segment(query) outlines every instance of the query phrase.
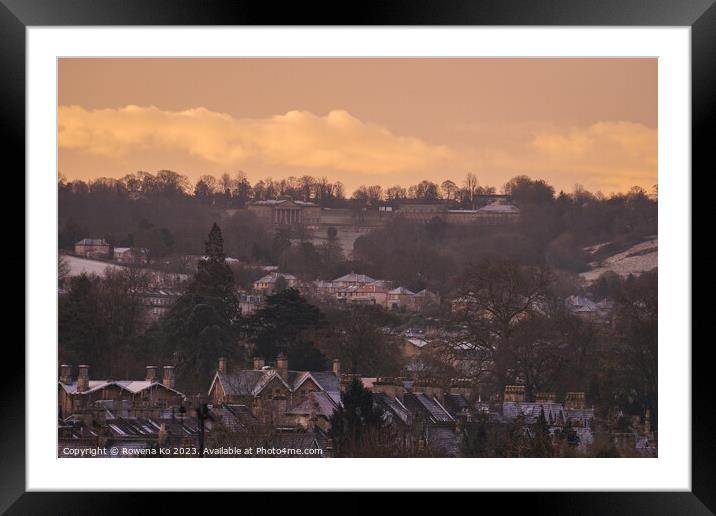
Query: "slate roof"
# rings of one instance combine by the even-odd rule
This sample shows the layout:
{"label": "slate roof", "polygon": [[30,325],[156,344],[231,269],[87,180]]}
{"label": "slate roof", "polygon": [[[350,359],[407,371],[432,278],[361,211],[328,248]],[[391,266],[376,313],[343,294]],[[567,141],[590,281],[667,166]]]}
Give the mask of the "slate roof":
{"label": "slate roof", "polygon": [[212,406],[211,411],[221,422],[228,430],[235,432],[246,432],[260,424],[258,420],[245,405],[229,404],[219,406]]}
{"label": "slate roof", "polygon": [[265,386],[275,379],[283,383],[290,392],[296,391],[306,380],[311,379],[325,392],[329,394],[334,401],[340,402],[340,381],[334,373],[329,371],[324,372],[314,371],[288,371],[287,380],[283,379],[276,369],[264,369],[260,370],[242,370],[229,374],[222,372],[217,372],[210,388],[209,393],[213,388],[214,384],[218,379],[227,395],[246,396],[255,396],[261,393]]}
{"label": "slate roof", "polygon": [[366,283],[372,283],[376,281],[369,276],[364,274],[349,273],[343,276],[333,280],[333,282],[345,282]]}
{"label": "slate roof", "polygon": [[398,398],[392,398],[386,394],[381,392],[374,392],[372,395],[373,401],[386,411],[386,416],[383,418],[388,422],[398,422],[404,425],[410,425],[410,412]]}
{"label": "slate roof", "polygon": [[308,398],[295,407],[287,411],[286,414],[295,415],[311,415],[322,416],[326,418],[330,418],[338,407],[338,405],[332,397],[327,392],[313,392],[309,394]]}
{"label": "slate roof", "polygon": [[445,423],[454,422],[454,418],[450,414],[437,400],[422,393],[411,393],[405,395],[406,400],[409,399],[413,400],[423,413],[428,415],[432,422],[437,423]]}
{"label": "slate roof", "polygon": [[453,417],[470,410],[470,404],[466,398],[461,394],[452,394],[446,393],[444,396],[444,406],[451,414]]}
{"label": "slate roof", "polygon": [[502,412],[503,416],[510,418],[514,418],[520,415],[524,415],[528,422],[532,423],[538,419],[542,409],[544,409],[545,417],[548,423],[558,423],[566,421],[563,405],[558,403],[515,402],[504,402]]}

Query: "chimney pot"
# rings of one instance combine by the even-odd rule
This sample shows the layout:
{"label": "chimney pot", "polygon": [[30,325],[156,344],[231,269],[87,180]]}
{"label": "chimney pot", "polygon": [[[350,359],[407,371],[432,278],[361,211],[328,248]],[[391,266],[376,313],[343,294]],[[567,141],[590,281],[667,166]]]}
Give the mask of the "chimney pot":
{"label": "chimney pot", "polygon": [[157,381],[156,375],[157,373],[157,368],[158,367],[149,365],[150,366],[146,366],[146,381],[150,382],[154,383],[153,382]]}
{"label": "chimney pot", "polygon": [[174,388],[174,366],[164,366],[163,371],[163,379],[162,381],[163,385],[169,388]]}
{"label": "chimney pot", "polygon": [[332,370],[335,375],[340,378],[341,370],[341,362],[339,358],[335,358],[332,362]]}
{"label": "chimney pot", "polygon": [[79,370],[78,375],[77,388],[77,392],[83,392],[89,389],[89,365],[79,365],[78,368]]}
{"label": "chimney pot", "polygon": [[565,408],[570,409],[583,409],[585,406],[585,392],[567,392],[565,398]]}
{"label": "chimney pot", "polygon": [[287,379],[288,375],[288,361],[286,355],[282,352],[280,352],[277,357],[276,362],[276,368],[280,376],[285,380]]}
{"label": "chimney pot", "polygon": [[506,385],[504,393],[504,401],[509,402],[525,402],[525,386],[521,385]]}
{"label": "chimney pot", "polygon": [[61,370],[60,377],[59,379],[61,383],[67,384],[71,383],[71,365],[65,364],[60,365]]}
{"label": "chimney pot", "polygon": [[264,368],[265,362],[263,358],[258,356],[253,358],[253,368],[256,370],[260,370]]}

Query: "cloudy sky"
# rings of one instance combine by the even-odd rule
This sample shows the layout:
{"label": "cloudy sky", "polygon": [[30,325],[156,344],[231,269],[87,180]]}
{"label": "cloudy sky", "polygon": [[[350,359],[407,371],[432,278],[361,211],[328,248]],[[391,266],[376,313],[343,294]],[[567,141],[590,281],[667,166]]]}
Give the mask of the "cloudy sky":
{"label": "cloudy sky", "polygon": [[459,183],[468,171],[477,174],[481,185],[501,186],[518,173],[547,180],[557,188],[571,191],[577,183],[592,191],[615,192],[637,185],[649,189],[657,182],[657,61],[653,59],[61,59],[59,66],[59,171],[69,179],[87,179],[101,176],[120,177],[130,172],[169,169],[191,177],[243,170],[252,182],[265,177],[278,178],[308,174],[342,181],[350,192],[361,184],[408,185],[427,179],[438,183],[450,178]]}

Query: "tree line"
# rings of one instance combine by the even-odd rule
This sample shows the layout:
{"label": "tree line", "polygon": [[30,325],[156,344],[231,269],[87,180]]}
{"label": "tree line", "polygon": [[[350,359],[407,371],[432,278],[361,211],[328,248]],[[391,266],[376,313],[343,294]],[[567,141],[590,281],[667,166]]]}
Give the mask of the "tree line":
{"label": "tree line", "polygon": [[[361,185],[351,193],[347,192],[344,184],[339,181],[331,182],[325,177],[315,177],[310,175],[292,176],[281,179],[265,178],[251,184],[243,171],[217,176],[204,174],[193,185],[188,177],[170,170],[161,170],[153,174],[144,170],[117,178],[101,177],[87,181],[79,180],[68,181],[62,174],[59,178],[59,189],[77,194],[106,194],[125,195],[135,199],[144,196],[171,198],[191,198],[200,203],[227,208],[240,208],[251,202],[289,196],[297,200],[314,202],[324,207],[376,206],[380,204],[445,201],[460,207],[475,209],[479,195],[493,195],[497,193],[496,186],[480,185],[476,174],[468,173],[460,183],[449,179],[439,183],[426,180],[407,186],[397,185],[386,187],[379,185]],[[507,194],[510,187],[508,182],[502,189]]]}

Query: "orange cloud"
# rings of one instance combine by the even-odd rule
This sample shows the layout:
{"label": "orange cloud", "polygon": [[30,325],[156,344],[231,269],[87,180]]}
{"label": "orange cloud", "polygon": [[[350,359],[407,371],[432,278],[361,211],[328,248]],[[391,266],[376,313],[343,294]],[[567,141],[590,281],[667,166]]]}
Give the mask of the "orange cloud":
{"label": "orange cloud", "polygon": [[88,110],[79,106],[59,106],[59,148],[114,158],[124,156],[135,150],[149,150],[153,148],[184,152],[220,166],[240,165],[248,161],[265,165],[317,169],[330,169],[347,172],[369,172],[373,174],[390,174],[417,169],[422,170],[439,161],[453,159],[456,153],[446,146],[431,145],[417,138],[397,135],[378,125],[362,121],[343,110],[334,110],[322,117],[307,111],[290,111],[285,114],[257,119],[237,118],[200,107],[183,111],[163,111],[154,106],[144,107],[130,105],[123,108]]}
{"label": "orange cloud", "polygon": [[495,184],[500,184],[513,175],[523,173],[535,178],[543,178],[558,188],[570,189],[575,183],[583,184],[594,190],[602,190],[606,193],[625,190],[634,185],[649,187],[657,182],[658,168],[658,130],[641,124],[625,121],[601,121],[588,126],[562,129],[553,127],[531,127],[529,131],[510,141],[503,141],[500,145],[476,151],[473,157],[475,163],[474,170],[484,175],[486,180],[501,177]]}

